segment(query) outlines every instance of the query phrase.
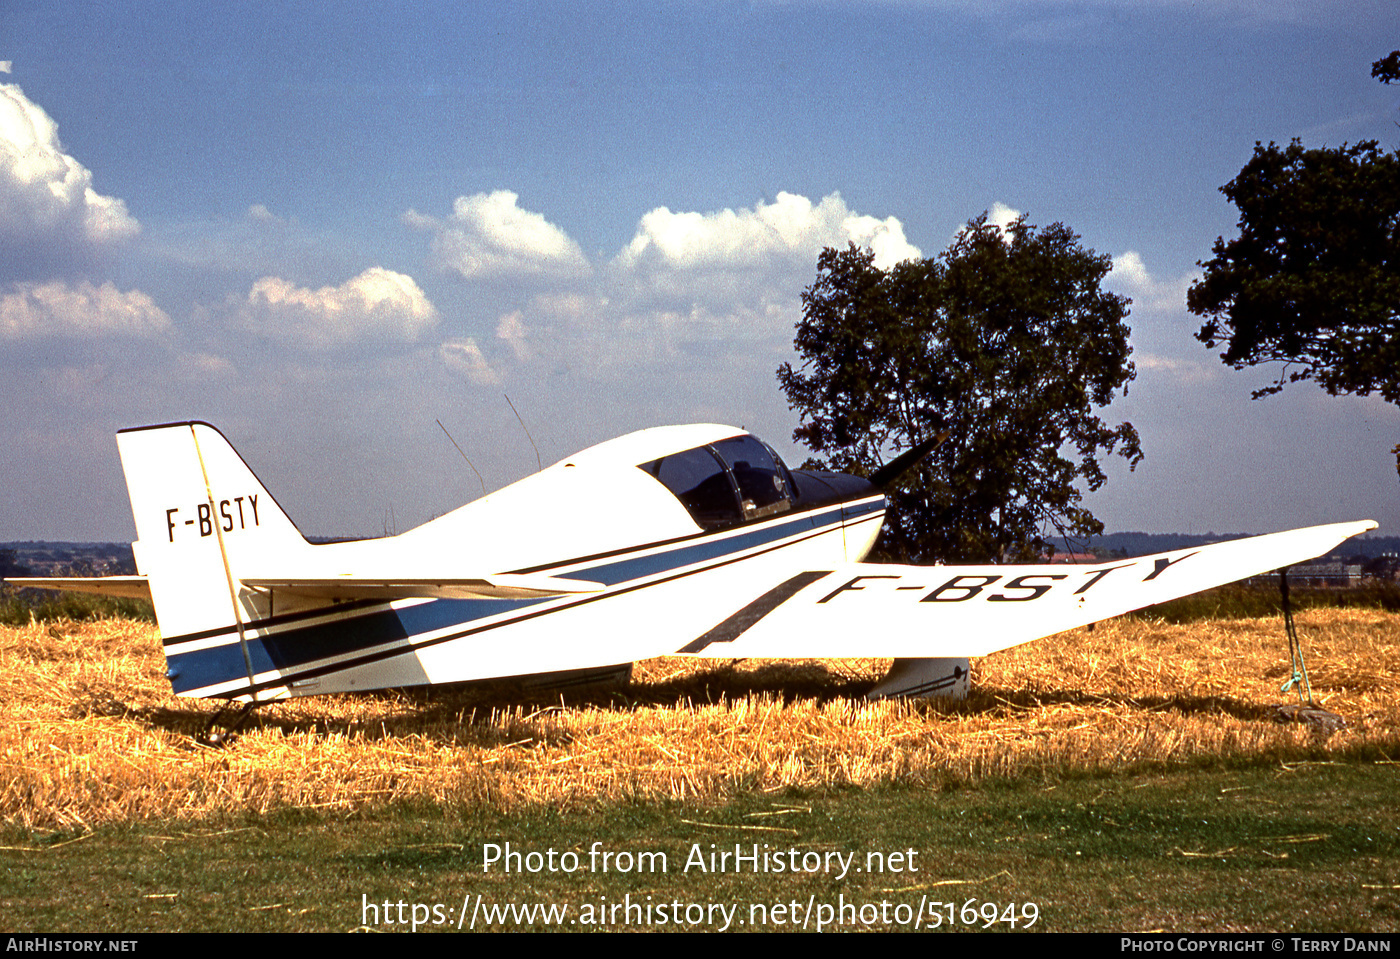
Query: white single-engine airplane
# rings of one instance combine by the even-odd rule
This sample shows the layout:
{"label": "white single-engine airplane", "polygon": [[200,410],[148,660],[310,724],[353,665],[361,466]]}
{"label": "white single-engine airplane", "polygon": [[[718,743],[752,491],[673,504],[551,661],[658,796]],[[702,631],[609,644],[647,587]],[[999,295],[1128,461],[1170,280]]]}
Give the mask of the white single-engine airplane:
{"label": "white single-engine airplane", "polygon": [[894,657],[896,665],[871,695],[964,694],[969,659],[1320,555],[1377,524],[1365,521],[1314,527],[1139,558],[1091,565],[915,566],[860,563],[876,540],[887,505],[880,486],[925,451],[914,450],[872,478],[787,468],[767,445],[742,430],[714,424],[647,429],[597,445],[401,535],[325,545],[308,543],[222,434],[204,422],[181,422],[120,431],[117,438],[138,533],[134,549],[139,576],[80,579],[11,579],[17,585],[149,597],[155,608],[173,689],[178,695],[258,703],[296,696],[543,674],[577,678],[625,670],[636,660],[665,655],[807,658]]}

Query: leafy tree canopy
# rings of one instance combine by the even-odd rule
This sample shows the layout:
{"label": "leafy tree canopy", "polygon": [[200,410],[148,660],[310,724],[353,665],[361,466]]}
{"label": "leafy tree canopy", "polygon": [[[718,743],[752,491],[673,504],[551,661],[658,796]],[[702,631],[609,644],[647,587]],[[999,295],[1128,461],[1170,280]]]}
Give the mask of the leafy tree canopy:
{"label": "leafy tree canopy", "polygon": [[1221,359],[1237,369],[1264,363],[1283,363],[1277,382],[1254,393],[1255,398],[1280,391],[1286,383],[1313,379],[1331,394],[1379,392],[1389,402],[1400,402],[1400,195],[1400,156],[1382,151],[1374,141],[1323,149],[1304,149],[1296,139],[1287,147],[1256,145],[1252,160],[1221,191],[1240,209],[1239,236],[1228,242],[1217,238],[1203,276],[1188,290],[1188,308],[1207,320],[1195,336],[1209,347],[1225,346]]}
{"label": "leafy tree canopy", "polygon": [[1119,451],[1134,467],[1142,457],[1138,435],[1129,423],[1110,429],[1095,413],[1134,377],[1126,321],[1129,301],[1099,289],[1111,260],[1082,247],[1076,234],[1058,223],[1039,231],[1021,218],[1003,232],[984,215],[969,223],[940,257],[877,268],[871,250],[827,249],[819,256],[817,281],[803,293],[804,315],[795,335],[801,370],[784,363],[777,376],[790,404],[803,418],[794,436],[820,456],[807,464],[868,476],[890,457],[947,429],[951,437],[888,493],[893,505],[878,550],[888,559],[961,562],[1027,561],[1050,553],[1047,535],[1088,536],[1102,531],[1102,525],[1082,504],[1077,482],[1094,491],[1107,481],[1098,459]]}
{"label": "leafy tree canopy", "polygon": [[1387,57],[1372,63],[1372,77],[1378,79],[1383,83],[1388,84],[1395,80],[1400,80],[1400,50],[1391,52]]}

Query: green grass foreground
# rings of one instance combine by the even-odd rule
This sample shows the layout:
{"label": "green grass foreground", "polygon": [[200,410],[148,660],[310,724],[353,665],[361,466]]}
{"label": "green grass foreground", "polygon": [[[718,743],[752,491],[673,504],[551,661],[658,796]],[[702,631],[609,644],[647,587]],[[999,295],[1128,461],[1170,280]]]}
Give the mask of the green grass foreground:
{"label": "green grass foreground", "polygon": [[[7,828],[0,853],[0,905],[9,930],[55,932],[412,930],[455,930],[460,917],[480,930],[766,930],[982,929],[1049,931],[1393,931],[1400,926],[1400,804],[1395,804],[1396,765],[1345,761],[1120,774],[1039,783],[1028,778],[942,792],[900,787],[744,796],[725,805],[635,804],[564,813],[537,808],[508,815],[403,805],[349,817],[306,810],[212,820],[107,826],[90,833],[43,834]],[[726,869],[711,871],[711,854],[727,853]],[[493,843],[502,859],[482,870]],[[505,868],[505,844],[521,858]]]}

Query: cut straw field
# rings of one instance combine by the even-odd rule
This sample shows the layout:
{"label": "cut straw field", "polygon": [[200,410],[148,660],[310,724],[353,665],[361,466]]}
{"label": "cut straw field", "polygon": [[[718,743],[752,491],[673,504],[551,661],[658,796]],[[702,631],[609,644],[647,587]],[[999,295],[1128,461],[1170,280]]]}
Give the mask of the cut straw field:
{"label": "cut straw field", "polygon": [[754,790],[818,789],[900,783],[936,788],[1027,774],[1055,777],[1127,768],[1334,757],[1400,759],[1400,614],[1354,609],[1306,611],[1298,618],[1318,703],[1348,720],[1335,734],[1273,719],[1288,670],[1282,623],[1278,617],[1175,625],[1125,618],[974,661],[974,692],[963,704],[864,702],[859,696],[883,673],[888,661],[720,663],[669,658],[638,664],[631,686],[619,693],[571,703],[529,700],[503,687],[469,687],[308,699],[268,706],[230,749],[199,747],[194,740],[214,706],[171,696],[154,627],[129,620],[43,623],[0,631],[0,813],[9,826],[46,829],[296,808],[354,811],[403,801],[429,803],[444,809],[596,806],[630,799],[717,802]]}

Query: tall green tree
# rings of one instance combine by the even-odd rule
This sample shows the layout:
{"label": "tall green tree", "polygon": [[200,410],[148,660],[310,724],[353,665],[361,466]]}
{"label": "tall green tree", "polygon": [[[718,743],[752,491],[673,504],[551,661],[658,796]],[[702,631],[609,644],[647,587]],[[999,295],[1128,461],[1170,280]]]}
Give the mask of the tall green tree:
{"label": "tall green tree", "polygon": [[1287,147],[1256,145],[1252,159],[1221,191],[1240,211],[1238,236],[1228,242],[1218,237],[1211,260],[1199,264],[1205,273],[1187,292],[1188,309],[1207,320],[1195,336],[1210,348],[1225,347],[1220,359],[1237,369],[1268,363],[1281,364],[1277,381],[1253,393],[1256,399],[1280,391],[1287,383],[1313,379],[1331,394],[1379,392],[1388,402],[1400,402],[1400,194],[1400,156],[1381,150],[1374,140],[1335,148],[1306,149],[1296,140]]}
{"label": "tall green tree", "polygon": [[868,475],[899,453],[947,429],[951,437],[888,493],[893,506],[877,549],[886,558],[908,561],[988,562],[1027,561],[1049,555],[1052,535],[1083,537],[1102,532],[1102,525],[1082,504],[1082,488],[1095,491],[1107,481],[1099,458],[1118,452],[1134,467],[1142,457],[1139,438],[1130,423],[1109,427],[1096,415],[1134,376],[1126,322],[1129,300],[1099,289],[1112,261],[1080,246],[1079,237],[1060,223],[1038,231],[1022,217],[1003,231],[983,216],[969,223],[941,256],[877,268],[871,250],[827,249],[819,256],[817,280],[803,293],[804,313],[794,341],[802,363],[779,368],[778,381],[803,422],[793,436],[818,455],[809,465]]}
{"label": "tall green tree", "polygon": [[[1314,380],[1331,395],[1379,393],[1387,401],[1400,404],[1400,152],[1385,152],[1374,140],[1333,148],[1306,149],[1296,139],[1286,147],[1257,144],[1250,162],[1221,191],[1239,210],[1239,235],[1230,241],[1217,238],[1201,278],[1188,289],[1187,307],[1206,321],[1195,336],[1210,348],[1225,347],[1220,359],[1237,369],[1263,364],[1280,364],[1276,382],[1252,393],[1256,399],[1281,391],[1287,383]],[[1373,64],[1372,75],[1384,82],[1400,78],[1400,50]]]}

